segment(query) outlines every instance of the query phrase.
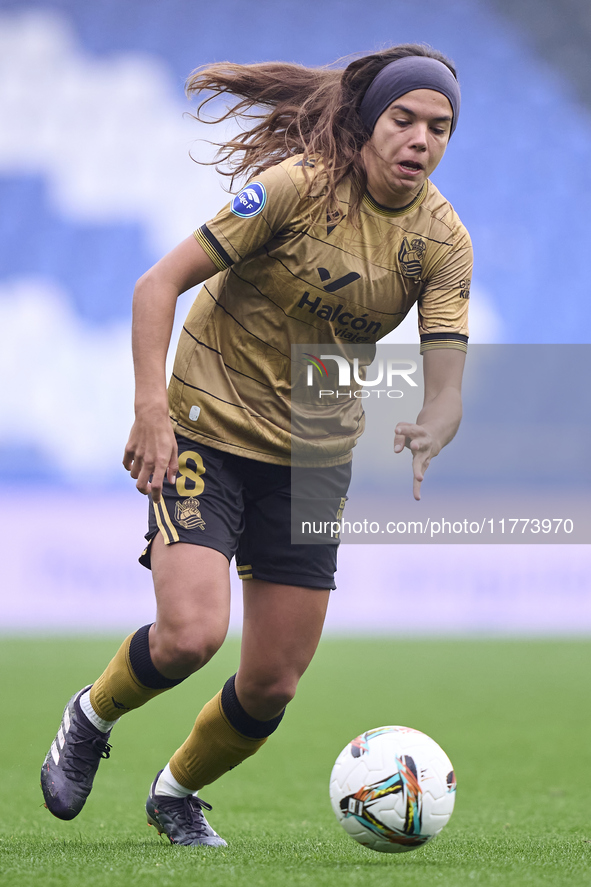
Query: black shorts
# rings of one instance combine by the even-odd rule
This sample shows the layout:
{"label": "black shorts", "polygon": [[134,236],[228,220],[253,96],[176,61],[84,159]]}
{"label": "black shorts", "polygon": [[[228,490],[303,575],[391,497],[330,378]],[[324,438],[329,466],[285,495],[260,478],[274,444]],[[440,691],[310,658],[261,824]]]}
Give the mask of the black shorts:
{"label": "black shorts", "polygon": [[[292,516],[292,468],[248,459],[218,450],[177,435],[179,450],[179,472],[174,486],[164,479],[162,500],[156,506],[150,499],[149,512],[148,546],[140,557],[140,563],[149,568],[151,542],[160,530],[166,545],[181,541],[218,550],[230,560],[236,556],[238,574],[243,579],[257,579],[282,584],[333,590],[338,538],[319,544],[292,544],[291,524]],[[350,480],[351,462],[327,468],[293,469],[298,474],[296,496],[301,497],[307,489],[316,500],[324,502],[325,510],[333,519],[342,513]]]}

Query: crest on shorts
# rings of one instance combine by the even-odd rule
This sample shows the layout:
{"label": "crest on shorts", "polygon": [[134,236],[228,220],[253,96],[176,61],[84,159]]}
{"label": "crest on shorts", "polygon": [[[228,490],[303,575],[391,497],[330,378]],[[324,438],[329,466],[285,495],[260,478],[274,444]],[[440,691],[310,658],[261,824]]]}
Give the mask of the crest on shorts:
{"label": "crest on shorts", "polygon": [[418,280],[422,272],[422,263],[426,250],[426,246],[425,241],[420,238],[414,238],[409,242],[408,238],[404,237],[398,253],[398,259],[401,267],[401,271],[404,276]]}
{"label": "crest on shorts", "polygon": [[204,531],[206,524],[202,517],[199,507],[199,500],[194,497],[177,501],[175,508],[175,520],[181,526],[187,529],[191,529],[198,528]]}

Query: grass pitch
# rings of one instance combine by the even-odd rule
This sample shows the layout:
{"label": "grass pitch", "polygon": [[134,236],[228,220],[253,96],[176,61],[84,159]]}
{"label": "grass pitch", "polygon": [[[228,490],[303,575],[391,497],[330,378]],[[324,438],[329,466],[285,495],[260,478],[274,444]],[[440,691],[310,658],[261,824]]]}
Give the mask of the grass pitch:
{"label": "grass pitch", "polygon": [[[459,887],[466,885],[591,885],[591,722],[587,690],[591,648],[587,641],[472,641],[327,639],[323,642],[279,731],[259,754],[203,792],[215,808],[209,819],[230,844],[227,849],[173,847],[147,827],[143,807],[152,778],[192,727],[195,714],[237,667],[238,643],[231,640],[201,674],[124,718],[114,730],[112,759],[102,762],[93,792],[82,814],[71,823],[59,822],[44,809],[39,784],[39,767],[59,724],[61,712],[70,694],[95,678],[118,646],[119,639],[5,640],[0,641],[3,723],[1,732],[2,802],[0,809],[0,881],[4,887],[104,887],[217,885],[327,885],[387,885]],[[449,753],[459,779],[456,808],[450,823],[438,838],[419,850],[404,854],[377,854],[356,844],[337,826],[328,799],[328,779],[335,757],[350,739],[367,729],[389,723],[411,725],[431,735]]]}

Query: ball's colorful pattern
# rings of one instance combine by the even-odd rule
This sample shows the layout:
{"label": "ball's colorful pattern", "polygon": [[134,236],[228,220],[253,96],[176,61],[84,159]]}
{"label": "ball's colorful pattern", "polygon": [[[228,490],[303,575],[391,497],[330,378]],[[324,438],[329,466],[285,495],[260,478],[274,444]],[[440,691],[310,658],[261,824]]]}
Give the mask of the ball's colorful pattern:
{"label": "ball's colorful pattern", "polygon": [[456,782],[452,765],[445,753],[430,737],[414,729],[400,726],[385,726],[368,731],[350,742],[338,757],[331,775],[330,786],[331,803],[338,820],[350,836],[369,848],[383,852],[402,852],[420,847],[441,831],[452,815],[455,800]]}

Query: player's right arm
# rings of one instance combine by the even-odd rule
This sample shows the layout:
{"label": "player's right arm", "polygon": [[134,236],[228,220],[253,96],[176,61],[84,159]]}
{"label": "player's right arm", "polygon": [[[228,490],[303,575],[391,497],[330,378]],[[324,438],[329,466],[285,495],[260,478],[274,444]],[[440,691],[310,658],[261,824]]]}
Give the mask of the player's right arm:
{"label": "player's right arm", "polygon": [[[269,169],[261,174],[209,222],[168,254],[140,278],[134,291],[132,339],[136,386],[135,419],[125,451],[123,462],[143,494],[151,493],[154,502],[160,501],[164,475],[171,482],[178,468],[176,441],[170,420],[165,371],[166,356],[170,341],[177,298],[181,293],[234,264],[261,247],[284,226],[302,200],[301,168],[297,167],[298,157],[292,157],[288,162]],[[252,212],[243,211],[240,196],[248,194],[256,182],[264,191],[256,194],[260,206]]]}
{"label": "player's right arm", "polygon": [[137,281],[133,298],[132,346],[135,380],[135,419],[124,454],[123,464],[136,481],[136,487],[144,494],[151,493],[154,502],[160,501],[164,475],[172,484],[178,468],[177,446],[169,416],[165,366],[178,296],[217,273],[218,269],[194,237],[190,236],[164,257]]}

